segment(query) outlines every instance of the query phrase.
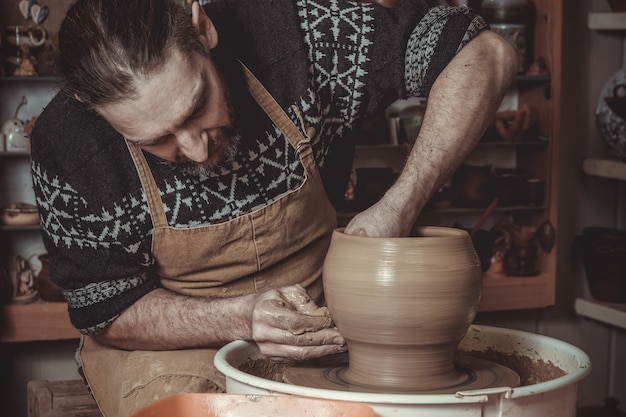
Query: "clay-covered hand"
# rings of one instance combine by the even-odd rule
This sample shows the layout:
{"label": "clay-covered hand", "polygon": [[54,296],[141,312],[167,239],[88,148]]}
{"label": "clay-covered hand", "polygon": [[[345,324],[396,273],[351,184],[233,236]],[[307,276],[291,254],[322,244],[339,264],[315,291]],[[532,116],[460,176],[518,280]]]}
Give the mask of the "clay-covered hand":
{"label": "clay-covered hand", "polygon": [[254,307],[252,315],[252,337],[263,355],[275,361],[304,360],[346,351],[347,347],[343,338],[336,329],[327,308],[317,306],[301,285],[294,285],[266,292],[259,297]]}
{"label": "clay-covered hand", "polygon": [[387,199],[383,198],[372,206],[354,216],[344,230],[345,233],[356,235],[374,237],[398,237],[407,236],[410,234],[413,223],[412,221],[407,221],[405,217],[399,214],[397,210],[389,203]]}

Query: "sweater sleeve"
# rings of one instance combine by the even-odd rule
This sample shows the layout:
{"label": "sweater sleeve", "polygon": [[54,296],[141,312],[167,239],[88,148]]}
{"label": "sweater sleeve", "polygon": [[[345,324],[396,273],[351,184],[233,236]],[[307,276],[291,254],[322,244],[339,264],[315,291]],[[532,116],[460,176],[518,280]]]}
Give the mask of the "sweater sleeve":
{"label": "sweater sleeve", "polygon": [[43,241],[50,256],[50,271],[52,280],[61,287],[67,302],[71,322],[82,334],[94,334],[100,332],[133,303],[158,286],[159,282],[150,268],[150,220],[142,201],[141,188],[130,158],[120,135],[94,113],[83,108],[75,101],[59,94],[48,105],[38,119],[31,137],[31,170],[34,190],[39,211]]}
{"label": "sweater sleeve", "polygon": [[487,28],[486,22],[479,16],[466,7],[436,7],[429,10],[412,32],[407,45],[405,60],[405,80],[408,94],[414,96],[427,96],[436,78],[459,50],[472,38],[483,29]]}

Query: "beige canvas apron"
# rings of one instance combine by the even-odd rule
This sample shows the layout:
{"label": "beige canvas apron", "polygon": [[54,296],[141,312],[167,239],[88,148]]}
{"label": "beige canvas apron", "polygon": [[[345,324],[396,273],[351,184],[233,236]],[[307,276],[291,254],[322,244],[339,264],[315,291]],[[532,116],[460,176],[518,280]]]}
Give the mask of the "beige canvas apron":
{"label": "beige canvas apron", "polygon": [[[309,136],[305,137],[253,75],[244,67],[248,88],[255,99],[294,146],[305,169],[306,179],[300,187],[261,209],[227,222],[188,229],[176,229],[169,227],[156,184],[141,150],[129,144],[129,148],[147,196],[154,227],[152,246],[162,284],[171,291],[192,296],[214,297],[229,297],[262,292],[267,289],[299,283],[306,287],[310,295],[320,303],[322,298],[321,273],[323,259],[328,247],[332,230],[336,227],[336,214],[327,198],[314,160]],[[213,359],[216,349],[193,349],[174,351],[123,351],[103,346],[90,337],[83,337],[78,351],[83,373],[105,417],[126,417],[136,410],[160,398],[182,392],[206,392],[225,391],[223,376],[214,368]]]}

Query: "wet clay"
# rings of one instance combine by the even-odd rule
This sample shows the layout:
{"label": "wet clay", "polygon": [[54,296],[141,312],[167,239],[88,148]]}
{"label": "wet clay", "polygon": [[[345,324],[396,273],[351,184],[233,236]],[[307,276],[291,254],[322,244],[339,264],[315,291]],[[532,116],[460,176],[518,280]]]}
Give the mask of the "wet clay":
{"label": "wet clay", "polygon": [[[499,365],[509,369],[519,375],[519,386],[525,386],[532,385],[556,379],[557,378],[566,375],[566,372],[549,361],[545,361],[538,359],[534,359],[515,353],[501,353],[490,348],[484,351],[458,351],[459,356],[479,358]],[[241,364],[238,368],[240,371],[265,379],[281,382],[290,383],[284,379],[285,373],[289,373],[289,370],[294,367],[300,367],[303,363],[280,363],[274,362],[268,359],[260,358],[262,359],[250,359]],[[357,387],[353,387],[350,390],[358,391]],[[330,365],[328,369],[333,369]]]}
{"label": "wet clay", "polygon": [[552,380],[566,375],[566,372],[559,368],[550,361],[546,361],[535,359],[517,354],[510,354],[496,351],[490,348],[484,351],[469,351],[465,353],[466,355],[484,359],[501,364],[515,371],[520,377],[520,383],[522,386],[531,385]]}
{"label": "wet clay", "polygon": [[433,385],[427,388],[415,389],[411,387],[374,387],[370,385],[358,385],[349,381],[345,377],[348,367],[348,354],[343,354],[299,363],[285,369],[283,375],[283,382],[293,385],[339,391],[345,391],[400,394],[452,394],[457,392],[504,386],[517,387],[520,382],[519,376],[511,369],[487,360],[461,355],[457,356],[454,361],[456,378],[448,380],[448,385]]}
{"label": "wet clay", "polygon": [[347,235],[340,229],[334,231],[323,269],[323,279],[326,302],[339,331],[348,343],[349,366],[342,376],[349,385],[368,387],[376,391],[415,391],[454,386],[466,376],[460,374],[454,362],[457,347],[474,318],[479,304],[482,279],[480,263],[468,232],[460,229],[424,226],[415,229],[415,236],[403,238],[382,238]]}

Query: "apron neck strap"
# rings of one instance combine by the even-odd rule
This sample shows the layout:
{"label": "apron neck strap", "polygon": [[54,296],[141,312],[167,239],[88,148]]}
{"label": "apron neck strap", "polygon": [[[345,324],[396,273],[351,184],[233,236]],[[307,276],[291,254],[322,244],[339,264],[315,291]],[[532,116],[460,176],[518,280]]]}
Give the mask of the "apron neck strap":
{"label": "apron neck strap", "polygon": [[244,78],[249,92],[276,126],[282,131],[289,140],[294,148],[298,149],[303,143],[309,143],[313,132],[306,128],[304,124],[304,120],[298,108],[293,108],[298,116],[305,134],[298,128],[276,101],[273,97],[251,71],[240,61],[242,67],[244,72]]}

